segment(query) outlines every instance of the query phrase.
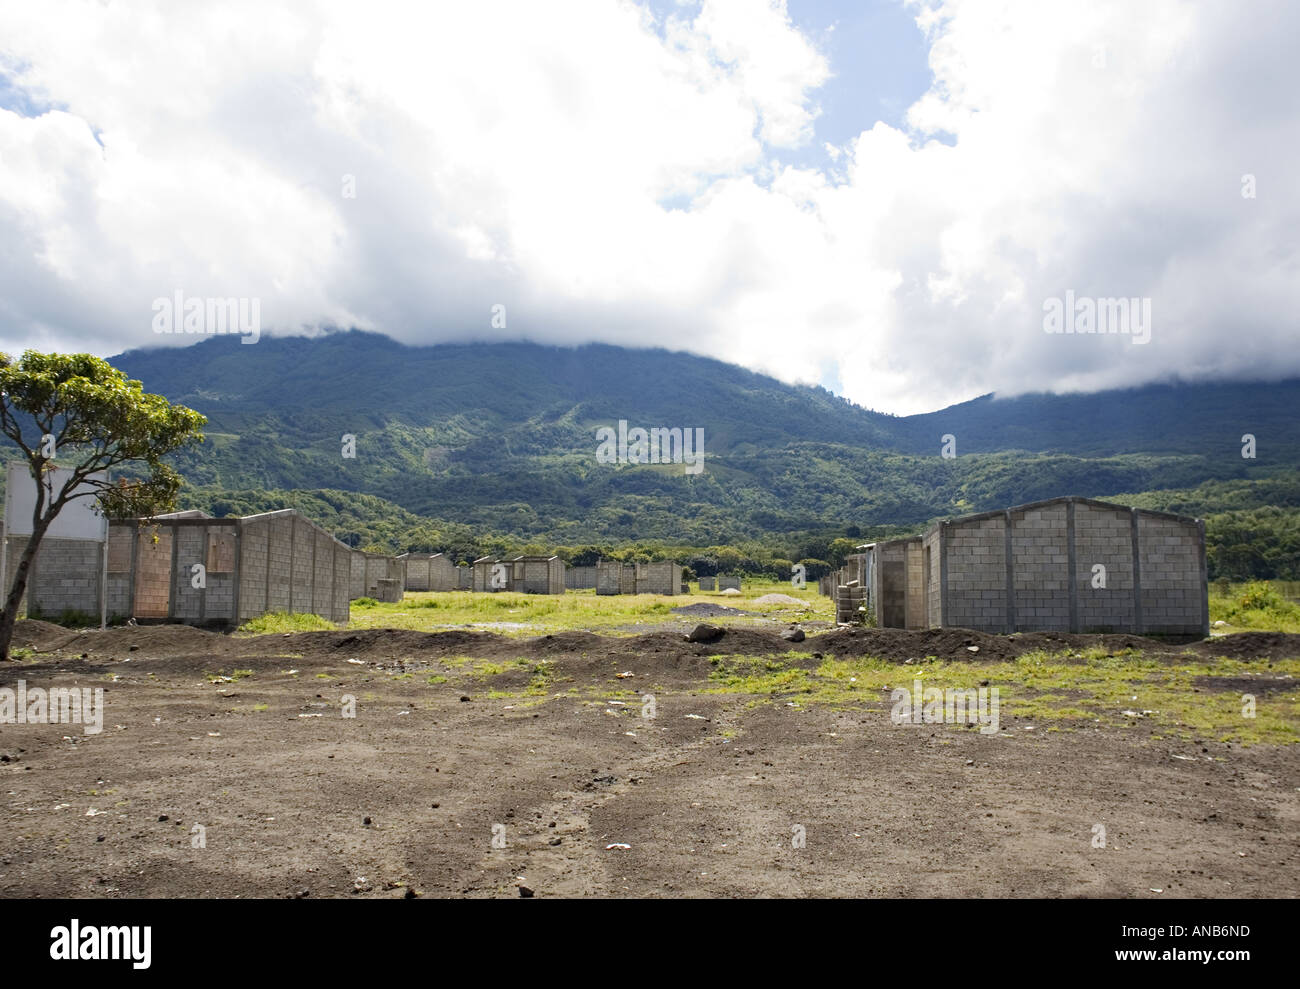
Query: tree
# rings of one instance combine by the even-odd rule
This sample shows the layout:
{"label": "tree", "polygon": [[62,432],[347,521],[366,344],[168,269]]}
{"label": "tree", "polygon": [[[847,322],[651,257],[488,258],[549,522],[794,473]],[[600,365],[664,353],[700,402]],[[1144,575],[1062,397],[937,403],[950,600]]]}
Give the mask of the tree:
{"label": "tree", "polygon": [[[7,660],[17,612],[40,542],[59,512],[75,498],[93,497],[108,517],[147,517],[173,510],[182,478],[161,459],[186,444],[201,442],[205,417],[187,407],[170,404],[164,397],[143,392],[141,382],[129,379],[106,361],[88,354],[60,355],[26,351],[18,361],[0,352],[0,431],[21,450],[36,486],[31,535],[21,554],[0,615],[0,659]],[[89,476],[129,464],[136,475],[110,481]],[[47,476],[55,465],[71,470],[65,482],[56,490]]]}

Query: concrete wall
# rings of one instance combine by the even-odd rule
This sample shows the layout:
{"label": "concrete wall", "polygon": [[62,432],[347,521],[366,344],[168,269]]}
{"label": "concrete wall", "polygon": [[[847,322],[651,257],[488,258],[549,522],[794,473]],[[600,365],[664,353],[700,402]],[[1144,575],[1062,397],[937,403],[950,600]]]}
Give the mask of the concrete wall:
{"label": "concrete wall", "polygon": [[400,557],[366,553],[360,550],[350,550],[349,575],[349,589],[350,601],[362,597],[371,597],[377,600],[380,592],[378,581],[382,579],[399,581],[401,587],[405,590],[405,559]]}
{"label": "concrete wall", "polygon": [[404,576],[404,589],[414,591],[450,591],[458,588],[457,568],[445,554],[437,554],[403,554],[395,558],[402,563]]}
{"label": "concrete wall", "polygon": [[1208,606],[1203,523],[1192,526],[1149,512],[1138,512],[1139,574],[1142,625],[1145,632],[1168,634],[1190,634],[1195,631],[1208,636]]}
{"label": "concrete wall", "polygon": [[[29,617],[58,617],[65,611],[79,611],[94,618],[97,625],[100,612],[100,588],[103,559],[101,543],[89,540],[47,538],[43,538],[29,573],[25,602]],[[19,559],[27,543],[27,536],[15,536],[10,539],[6,564],[6,581],[11,585],[17,570]]]}
{"label": "concrete wall", "polygon": [[[596,566],[597,574],[596,591],[598,595],[610,595],[623,593],[624,579],[624,571],[633,569],[618,561],[612,561],[600,560]],[[633,570],[633,581],[635,580]]]}
{"label": "concrete wall", "polygon": [[[1107,508],[1084,502],[1076,504],[1074,512],[1075,574],[1077,593],[1077,626],[1082,632],[1117,632],[1135,628],[1134,567],[1132,547],[1133,512],[1126,508]],[[1104,567],[1104,574],[1094,574],[1094,566]],[[1104,587],[1094,586],[1104,578]]]}
{"label": "concrete wall", "polygon": [[870,582],[864,599],[873,610],[879,627],[925,628],[928,612],[926,591],[923,579],[923,552],[921,536],[875,543],[858,563],[855,557],[849,558],[855,565],[844,570],[864,584]]}
{"label": "concrete wall", "polygon": [[596,566],[590,566],[566,567],[565,578],[566,589],[592,589],[596,587]]}
{"label": "concrete wall", "polygon": [[741,590],[741,578],[738,576],[723,576],[719,575],[717,579],[718,583],[718,590],[734,589]]}
{"label": "concrete wall", "polygon": [[703,576],[699,578],[699,586],[701,591],[715,591],[717,588],[717,579],[713,576]]}
{"label": "concrete wall", "polygon": [[680,593],[682,566],[669,561],[637,565],[635,579],[636,593],[676,595]]}
{"label": "concrete wall", "polygon": [[[315,613],[333,621],[348,621],[348,548],[296,512],[286,511],[244,518],[211,519],[198,512],[176,513],[143,523],[138,520],[117,520],[109,523],[107,601],[110,620],[128,617],[229,628],[269,611],[280,610]],[[103,560],[99,543],[43,539],[29,587],[30,613],[57,617],[68,609],[99,616]],[[195,587],[196,564],[204,568],[201,584]]]}
{"label": "concrete wall", "polygon": [[413,591],[430,591],[430,558],[426,555],[412,555],[408,553],[400,555],[398,559],[402,560],[405,566],[406,580],[406,589]]}
{"label": "concrete wall", "polygon": [[476,592],[489,592],[501,589],[491,587],[492,567],[500,561],[495,558],[484,557],[475,560],[472,566],[472,589]]}
{"label": "concrete wall", "polygon": [[1126,632],[1188,636],[1209,634],[1203,523],[1191,519],[1080,498],[1063,498],[942,523],[926,534],[923,544],[941,557],[938,575],[932,563],[926,597],[940,599],[939,612],[931,611],[930,622],[989,631]]}
{"label": "concrete wall", "polygon": [[527,593],[550,594],[563,594],[565,589],[565,577],[563,561],[558,557],[546,557],[533,556],[522,557],[515,561],[516,574],[514,589]]}
{"label": "concrete wall", "polygon": [[944,625],[1007,632],[1006,519],[1004,513],[989,517],[979,517],[947,523],[943,534],[947,584],[943,595]]}
{"label": "concrete wall", "polygon": [[[237,623],[242,623],[269,611],[286,611],[318,614],[331,621],[345,622],[349,619],[353,562],[357,553],[293,510],[248,517],[238,520],[239,557],[236,565],[239,608]],[[213,617],[209,607],[207,614],[209,621]]]}
{"label": "concrete wall", "polygon": [[943,625],[941,585],[940,576],[942,561],[942,552],[940,544],[940,527],[935,526],[922,537],[921,551],[922,582],[925,598],[927,627],[934,627]]}

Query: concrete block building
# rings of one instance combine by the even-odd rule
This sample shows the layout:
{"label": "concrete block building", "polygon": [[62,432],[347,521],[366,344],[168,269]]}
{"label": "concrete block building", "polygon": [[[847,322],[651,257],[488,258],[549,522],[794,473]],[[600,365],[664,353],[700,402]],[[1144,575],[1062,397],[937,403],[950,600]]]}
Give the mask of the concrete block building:
{"label": "concrete block building", "polygon": [[675,595],[681,593],[681,584],[682,566],[670,561],[663,561],[654,563],[640,564],[636,566],[635,580],[636,594],[652,594]]}
{"label": "concrete block building", "polygon": [[682,571],[681,565],[668,561],[635,564],[602,560],[597,563],[596,591],[598,595],[625,594],[657,594],[674,595],[682,593],[681,579]]}
{"label": "concrete block building", "polygon": [[[339,623],[349,620],[350,569],[353,550],[292,509],[251,516],[216,519],[197,511],[179,512],[148,520],[111,520],[107,545],[83,540],[43,540],[29,576],[27,610],[30,617],[61,616],[66,610],[97,617],[105,594],[110,621],[131,617],[142,623],[175,622],[227,630],[270,611],[310,612]],[[13,538],[8,546],[11,562],[21,550],[22,539]],[[107,555],[107,581],[103,579],[104,563],[101,551]]]}
{"label": "concrete block building", "polygon": [[[405,587],[405,559],[401,557],[370,553],[353,549],[351,553],[349,591],[351,601],[365,596],[382,601],[400,601]],[[381,588],[380,580],[387,582]]]}
{"label": "concrete block building", "polygon": [[923,628],[927,626],[928,614],[926,603],[923,564],[923,541],[920,535],[864,545],[859,576],[866,588],[866,605],[876,616],[877,624],[882,627]]}
{"label": "concrete block building", "polygon": [[524,593],[543,594],[563,594],[565,590],[565,565],[558,556],[542,556],[520,556],[508,561],[511,568],[510,589]]}
{"label": "concrete block building", "polygon": [[507,589],[492,586],[493,565],[502,562],[497,557],[483,556],[473,561],[471,568],[472,572],[472,590],[476,592],[486,592]]}
{"label": "concrete block building", "polygon": [[887,627],[961,627],[987,631],[1121,632],[1182,637],[1208,636],[1209,625],[1204,522],[1192,518],[1077,497],[1064,497],[942,521],[918,537],[865,546],[873,561],[870,582],[879,625]]}
{"label": "concrete block building", "polygon": [[405,569],[405,589],[413,591],[449,591],[459,589],[459,570],[445,554],[408,554],[396,557],[403,562]]}

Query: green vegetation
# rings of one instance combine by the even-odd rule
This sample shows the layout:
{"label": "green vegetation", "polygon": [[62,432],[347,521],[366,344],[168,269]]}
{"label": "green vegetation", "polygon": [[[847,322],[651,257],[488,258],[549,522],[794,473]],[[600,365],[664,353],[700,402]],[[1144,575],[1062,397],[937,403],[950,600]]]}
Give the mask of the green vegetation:
{"label": "green vegetation", "polygon": [[[830,599],[820,596],[814,588],[793,589],[788,582],[754,580],[745,583],[739,596],[697,591],[687,595],[596,595],[593,590],[570,591],[562,595],[533,595],[510,592],[408,592],[401,603],[377,603],[360,611],[353,609],[350,628],[401,628],[427,630],[470,626],[509,635],[530,636],[569,630],[591,630],[606,634],[637,634],[645,630],[642,626],[691,619],[671,613],[676,608],[705,602],[793,621],[805,619],[834,620]],[[799,599],[800,605],[781,604],[755,605],[755,599],[775,591]],[[726,616],[707,620],[720,625],[753,623],[757,619],[740,616]]]}
{"label": "green vegetation", "polygon": [[1230,627],[1223,631],[1264,630],[1300,633],[1300,583],[1287,583],[1253,582],[1235,587],[1223,581],[1210,585],[1210,621],[1225,621]]}
{"label": "green vegetation", "polygon": [[1204,659],[1190,655],[1171,661],[1130,652],[1114,655],[1096,650],[1061,654],[1029,653],[1013,661],[993,663],[945,662],[930,658],[909,666],[873,658],[828,658],[815,665],[806,652],[783,657],[713,656],[710,693],[751,696],[755,703],[790,703],[797,707],[818,704],[847,707],[879,703],[882,718],[889,716],[889,689],[911,689],[913,679],[920,679],[925,687],[970,688],[984,683],[999,689],[1001,728],[1071,729],[1086,724],[1129,725],[1148,719],[1163,736],[1188,740],[1200,738],[1249,744],[1290,744],[1300,741],[1300,684],[1286,691],[1255,691],[1255,717],[1245,717],[1240,679],[1266,672],[1272,676],[1300,674],[1300,657],[1266,664],[1221,658]]}
{"label": "green vegetation", "polygon": [[236,682],[240,680],[254,675],[254,671],[250,669],[236,669],[227,675],[219,671],[215,673],[209,673],[205,674],[206,679],[211,683],[221,683]]}
{"label": "green vegetation", "polygon": [[[33,528],[12,563],[11,584],[0,589],[0,660],[8,659],[13,628],[39,546],[60,513],[72,502],[89,498],[109,516],[121,517],[170,511],[180,487],[180,476],[165,458],[180,448],[202,442],[203,415],[181,405],[171,405],[162,395],[144,393],[142,386],[105,361],[90,354],[44,354],[28,349],[17,359],[0,352],[0,435],[19,455],[37,493],[31,519]],[[136,476],[110,478],[110,470],[136,470]]]}
{"label": "green vegetation", "polygon": [[331,630],[337,627],[331,622],[313,613],[294,613],[283,611],[277,611],[264,614],[241,625],[237,631],[238,634],[255,635],[279,633]]}

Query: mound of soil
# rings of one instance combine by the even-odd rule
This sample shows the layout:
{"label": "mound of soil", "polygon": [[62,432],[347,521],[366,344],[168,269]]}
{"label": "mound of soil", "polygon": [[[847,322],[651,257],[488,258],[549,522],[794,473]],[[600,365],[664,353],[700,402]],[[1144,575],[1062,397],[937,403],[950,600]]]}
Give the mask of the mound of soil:
{"label": "mound of soil", "polygon": [[757,605],[785,604],[802,607],[806,607],[806,602],[792,596],[780,593],[772,593],[761,596],[752,602]]}
{"label": "mound of soil", "polygon": [[1086,649],[1100,646],[1112,653],[1134,648],[1150,653],[1177,652],[1164,642],[1133,635],[1112,634],[1018,633],[1010,636],[955,628],[939,628],[919,630],[843,627],[818,636],[814,640],[819,649],[839,655],[854,656],[867,655],[896,660],[921,659],[930,656],[946,660],[977,661],[997,661],[1011,659],[1033,651],[1061,652]]}
{"label": "mound of soil", "polygon": [[1278,659],[1300,657],[1300,634],[1273,632],[1262,632],[1249,631],[1215,637],[1192,644],[1185,649],[1202,656],[1218,656],[1235,659],[1259,658]]}

